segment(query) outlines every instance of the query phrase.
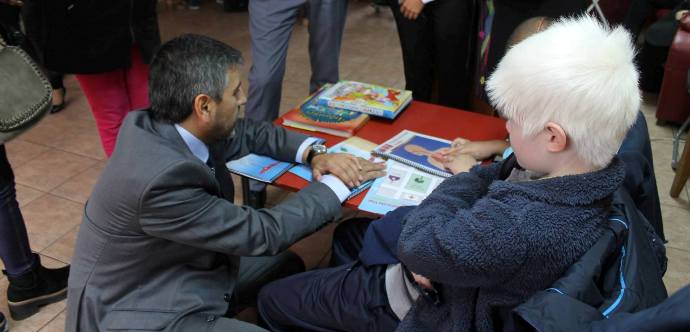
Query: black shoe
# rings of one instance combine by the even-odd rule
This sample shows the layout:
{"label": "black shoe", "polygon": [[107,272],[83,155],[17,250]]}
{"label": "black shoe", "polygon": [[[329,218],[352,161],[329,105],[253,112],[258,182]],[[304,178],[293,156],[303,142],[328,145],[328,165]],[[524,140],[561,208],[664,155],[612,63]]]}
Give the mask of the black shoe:
{"label": "black shoe", "polygon": [[53,104],[51,109],[50,112],[51,113],[57,113],[63,110],[65,106],[66,90],[64,87],[60,89],[57,89],[62,91],[62,102],[59,104]]}
{"label": "black shoe", "polygon": [[60,301],[66,297],[69,265],[58,269],[49,269],[42,266],[38,255],[35,255],[35,262],[31,270],[17,277],[8,276],[9,286],[7,291],[8,305],[11,317],[15,320],[22,320],[31,316],[39,311],[39,307]]}
{"label": "black shoe", "polygon": [[8,325],[4,315],[0,311],[0,332],[8,332]]}
{"label": "black shoe", "polygon": [[247,205],[255,209],[260,209],[264,207],[266,202],[266,189],[259,191],[251,191],[250,189],[248,196],[248,202],[245,202],[245,205]]}

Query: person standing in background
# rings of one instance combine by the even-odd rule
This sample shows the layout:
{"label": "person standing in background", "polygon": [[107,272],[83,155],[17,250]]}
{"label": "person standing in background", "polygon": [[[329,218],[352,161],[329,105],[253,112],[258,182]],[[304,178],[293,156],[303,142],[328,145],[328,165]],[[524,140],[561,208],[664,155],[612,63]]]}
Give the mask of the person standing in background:
{"label": "person standing in background", "polygon": [[30,34],[35,36],[46,69],[66,73],[74,73],[91,107],[98,128],[105,154],[110,156],[114,148],[120,126],[126,114],[131,111],[148,107],[148,64],[160,43],[160,35],[158,25],[155,0],[122,0],[86,2],[70,0],[50,1],[30,0],[25,2],[25,23]]}
{"label": "person standing in background", "polygon": [[[28,31],[25,36],[25,33],[21,31],[20,22],[20,14],[22,11],[21,7],[24,2],[16,0],[4,1],[0,0],[0,34],[9,45],[19,46],[26,52],[33,57],[36,62],[40,64],[42,60],[36,50],[36,46],[32,41]],[[52,87],[52,106],[51,113],[57,113],[64,109],[66,91],[63,82],[63,74],[43,69]]]}
{"label": "person standing in background", "polygon": [[[6,154],[5,143],[27,130],[39,121],[32,121],[17,127],[7,127],[7,123],[21,116],[37,117],[39,119],[50,110],[46,107],[32,107],[27,105],[47,105],[49,96],[47,88],[41,93],[34,90],[36,86],[32,80],[37,72],[27,73],[26,67],[36,67],[35,64],[27,64],[23,67],[16,68],[16,62],[11,61],[12,57],[10,52],[2,52],[3,56],[0,62],[0,82],[2,93],[0,93],[0,117],[3,127],[0,131],[0,259],[3,264],[2,273],[7,276],[8,285],[6,294],[10,317],[15,320],[23,320],[39,312],[39,307],[62,300],[66,297],[68,275],[71,267],[67,266],[56,269],[50,269],[43,266],[40,261],[40,255],[32,252],[29,241],[25,223],[17,199],[14,174]],[[5,39],[13,34],[4,29],[0,29],[0,50],[7,45]],[[3,314],[0,312],[0,331],[7,332],[8,324]],[[0,0],[0,5],[22,6],[22,2],[14,0]],[[27,101],[26,105],[15,106],[22,101]],[[22,87],[27,91],[14,91]],[[24,110],[27,106],[30,110],[28,112]],[[19,13],[14,12],[14,18]]]}
{"label": "person standing in background", "polygon": [[[288,46],[290,37],[301,7],[305,4],[305,0],[251,0],[249,6],[252,63],[249,75],[249,95],[246,107],[246,117],[254,120],[273,121],[278,117],[279,112]],[[347,11],[348,0],[307,0],[309,27],[309,49],[312,74],[309,85],[309,90],[311,94],[324,84],[337,82],[339,78],[339,58],[342,38]],[[250,192],[248,205],[258,208],[263,206],[266,198],[265,185],[258,182],[250,182]]]}
{"label": "person standing in background", "polygon": [[396,23],[401,44],[407,90],[412,90],[414,100],[431,102],[434,80],[436,79],[438,90],[438,99],[433,102],[446,106],[468,109],[471,78],[470,56],[472,48],[472,16],[475,1],[439,0],[389,0]]}

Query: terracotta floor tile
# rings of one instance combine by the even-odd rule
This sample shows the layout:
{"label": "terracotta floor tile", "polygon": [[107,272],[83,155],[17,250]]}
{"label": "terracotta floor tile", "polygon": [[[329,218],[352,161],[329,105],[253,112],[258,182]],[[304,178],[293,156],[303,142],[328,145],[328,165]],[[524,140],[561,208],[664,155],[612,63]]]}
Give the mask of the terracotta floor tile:
{"label": "terracotta floor tile", "polygon": [[76,241],[80,226],[76,226],[70,230],[65,234],[61,237],[55,241],[48,247],[41,251],[41,254],[61,261],[63,262],[70,263],[73,255]]}
{"label": "terracotta floor tile", "polygon": [[98,163],[75,176],[74,176],[50,192],[53,194],[79,203],[85,203],[89,197],[96,182],[99,178],[105,166],[105,162],[98,162]]}
{"label": "terracotta floor tile", "polygon": [[106,156],[102,146],[99,134],[95,131],[80,130],[67,133],[57,138],[48,145],[57,149],[90,158],[100,160],[105,160]]}
{"label": "terracotta floor tile", "polygon": [[690,252],[690,209],[681,208],[673,206],[662,205],[662,216],[664,223],[664,231],[667,242],[668,240],[667,246],[685,250]]}
{"label": "terracotta floor tile", "polygon": [[61,313],[39,330],[41,331],[39,332],[61,332],[65,331],[66,309],[64,309]]}
{"label": "terracotta floor tile", "polygon": [[79,225],[81,221],[83,210],[83,204],[79,204],[72,201],[49,194],[46,194],[23,207],[23,213],[32,248],[32,250],[40,252],[49,246]]}
{"label": "terracotta floor tile", "polygon": [[668,268],[664,278],[664,282],[666,285],[669,295],[681,288],[687,285],[690,285],[690,251],[671,248],[667,248],[668,264]]}
{"label": "terracotta floor tile", "polygon": [[[9,324],[10,331],[15,332],[22,332],[37,331],[43,327],[54,319],[59,316],[61,312],[65,309],[66,304],[65,300],[43,307],[42,307],[38,313],[28,318],[21,321],[15,321],[10,318],[8,309],[6,296],[0,296],[0,310],[5,314]],[[65,265],[64,263],[41,255],[41,261],[44,266],[54,268],[61,267]],[[0,287],[3,291],[7,289],[8,283],[7,279],[5,278],[0,279]]]}
{"label": "terracotta floor tile", "polygon": [[29,203],[45,194],[45,192],[34,189],[20,184],[16,184],[15,188],[17,193],[17,200],[20,208],[21,208]]}
{"label": "terracotta floor tile", "polygon": [[97,160],[80,156],[72,153],[56,150],[52,150],[40,155],[22,166],[14,169],[17,183],[31,187],[43,191],[49,191],[60,185],[69,179],[97,163]]}
{"label": "terracotta floor tile", "polygon": [[51,149],[46,146],[29,142],[21,139],[15,139],[5,144],[7,156],[14,170],[35,158],[41,154],[46,152]]}

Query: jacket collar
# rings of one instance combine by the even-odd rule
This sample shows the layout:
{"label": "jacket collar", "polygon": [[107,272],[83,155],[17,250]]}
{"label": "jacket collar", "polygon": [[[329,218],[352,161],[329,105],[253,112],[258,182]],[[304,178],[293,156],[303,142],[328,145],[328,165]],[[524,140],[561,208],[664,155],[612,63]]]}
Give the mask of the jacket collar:
{"label": "jacket collar", "polygon": [[547,202],[551,204],[558,204],[575,206],[582,205],[586,205],[599,200],[610,198],[611,194],[622,184],[625,174],[624,163],[615,156],[610,164],[605,168],[597,171],[583,174],[558,177],[521,182],[494,181],[491,187],[492,191],[514,195],[516,191],[535,200]]}

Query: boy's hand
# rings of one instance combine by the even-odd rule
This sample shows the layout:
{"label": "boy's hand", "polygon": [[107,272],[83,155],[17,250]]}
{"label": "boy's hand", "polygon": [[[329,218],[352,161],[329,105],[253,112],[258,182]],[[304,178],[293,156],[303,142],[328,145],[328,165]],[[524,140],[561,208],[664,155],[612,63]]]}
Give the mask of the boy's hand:
{"label": "boy's hand", "polygon": [[472,141],[462,138],[456,138],[452,143],[450,148],[443,149],[432,156],[437,160],[441,162],[447,162],[453,159],[453,155],[466,154],[470,155],[479,161],[484,160],[503,153],[503,151],[510,145],[505,141],[500,140],[478,141]]}
{"label": "boy's hand", "polygon": [[414,281],[423,288],[426,289],[433,289],[433,284],[432,286],[431,280],[421,275],[411,272],[414,278]]}
{"label": "boy's hand", "polygon": [[404,17],[410,20],[416,20],[419,15],[424,7],[424,3],[420,0],[403,0],[400,4],[400,11]]}
{"label": "boy's hand", "polygon": [[350,154],[339,153],[329,154],[316,155],[312,161],[312,174],[314,179],[318,181],[325,174],[330,173],[342,180],[344,184],[351,188],[358,186],[365,181],[385,175],[385,163],[373,163],[362,158],[356,157]]}
{"label": "boy's hand", "polygon": [[472,156],[468,154],[456,154],[451,156],[447,157],[447,161],[443,162],[442,163],[445,168],[455,175],[462,172],[466,172],[470,170],[470,168],[477,164],[477,160]]}

